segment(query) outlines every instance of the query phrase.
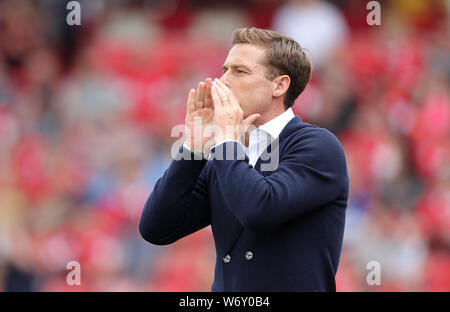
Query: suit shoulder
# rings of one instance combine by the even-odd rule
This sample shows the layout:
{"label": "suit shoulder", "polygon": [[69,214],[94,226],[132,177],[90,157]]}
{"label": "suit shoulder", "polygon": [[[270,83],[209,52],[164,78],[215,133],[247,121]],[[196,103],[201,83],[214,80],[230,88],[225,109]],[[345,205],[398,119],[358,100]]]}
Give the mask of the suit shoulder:
{"label": "suit shoulder", "polygon": [[309,147],[314,149],[318,151],[322,150],[327,151],[343,152],[343,148],[339,140],[333,133],[326,129],[313,125],[307,123],[303,123],[301,127],[292,132],[288,139],[290,146],[294,146]]}

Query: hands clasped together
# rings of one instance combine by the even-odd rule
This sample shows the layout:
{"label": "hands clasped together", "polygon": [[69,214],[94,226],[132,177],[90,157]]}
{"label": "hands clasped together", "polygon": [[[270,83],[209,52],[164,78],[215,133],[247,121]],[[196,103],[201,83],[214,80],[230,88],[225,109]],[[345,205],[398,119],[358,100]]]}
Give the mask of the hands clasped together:
{"label": "hands clasped together", "polygon": [[249,128],[260,116],[260,114],[253,114],[244,119],[244,113],[240,106],[238,101],[228,86],[222,82],[217,78],[213,80],[209,78],[198,84],[197,90],[191,89],[188,96],[187,105],[187,112],[185,120],[185,132],[186,141],[192,150],[199,153],[208,154],[212,146],[231,140],[244,143],[244,136]]}

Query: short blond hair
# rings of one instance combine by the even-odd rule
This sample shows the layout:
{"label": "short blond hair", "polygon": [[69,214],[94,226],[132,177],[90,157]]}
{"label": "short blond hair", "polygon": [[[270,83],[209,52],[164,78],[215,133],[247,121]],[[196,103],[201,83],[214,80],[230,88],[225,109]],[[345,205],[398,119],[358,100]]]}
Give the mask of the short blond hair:
{"label": "short blond hair", "polygon": [[267,69],[266,78],[271,80],[280,75],[289,75],[291,82],[284,99],[284,105],[286,109],[293,106],[296,99],[303,91],[310,80],[312,69],[312,63],[305,53],[305,49],[302,48],[299,43],[293,39],[282,34],[271,30],[255,28],[239,28],[234,31],[232,38],[232,44],[251,44],[263,46],[266,50],[265,65]]}

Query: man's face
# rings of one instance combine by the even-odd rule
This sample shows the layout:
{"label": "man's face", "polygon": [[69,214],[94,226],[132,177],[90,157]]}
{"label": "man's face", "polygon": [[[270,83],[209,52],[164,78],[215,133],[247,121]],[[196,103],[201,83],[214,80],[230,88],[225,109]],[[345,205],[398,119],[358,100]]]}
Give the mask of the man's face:
{"label": "man's face", "polygon": [[244,118],[255,113],[263,113],[269,108],[272,101],[272,96],[273,82],[267,79],[265,75],[267,68],[263,65],[265,48],[259,46],[248,44],[235,44],[229,52],[228,56],[223,66],[223,74],[220,79],[224,83],[229,87],[239,102],[244,114]]}

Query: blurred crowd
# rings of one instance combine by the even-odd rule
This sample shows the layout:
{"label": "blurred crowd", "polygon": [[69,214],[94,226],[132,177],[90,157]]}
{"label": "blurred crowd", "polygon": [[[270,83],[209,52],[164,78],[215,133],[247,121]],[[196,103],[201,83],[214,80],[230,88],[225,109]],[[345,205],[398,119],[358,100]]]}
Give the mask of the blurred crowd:
{"label": "blurred crowd", "polygon": [[[300,0],[292,1],[258,0],[229,1],[145,0],[81,1],[81,26],[68,26],[66,1],[24,1],[2,0],[0,4],[0,291],[209,291],[213,278],[215,252],[210,226],[169,246],[154,246],[145,242],[138,233],[138,222],[142,208],[154,185],[171,161],[172,127],[183,123],[188,90],[207,77],[220,77],[222,65],[231,46],[231,34],[236,27],[253,26],[278,30],[292,37],[310,51],[314,66],[311,82],[296,102],[293,110],[305,121],[328,129],[337,135],[344,147],[350,176],[350,191],[343,251],[336,280],[338,291],[450,291],[450,3],[443,0],[424,1],[414,0],[381,1],[381,25],[369,26],[366,21],[368,1],[353,0],[341,1]],[[81,286],[71,286],[66,283],[67,263],[74,260],[81,264]],[[381,270],[381,285],[368,285],[367,279],[370,261],[379,262]]]}

